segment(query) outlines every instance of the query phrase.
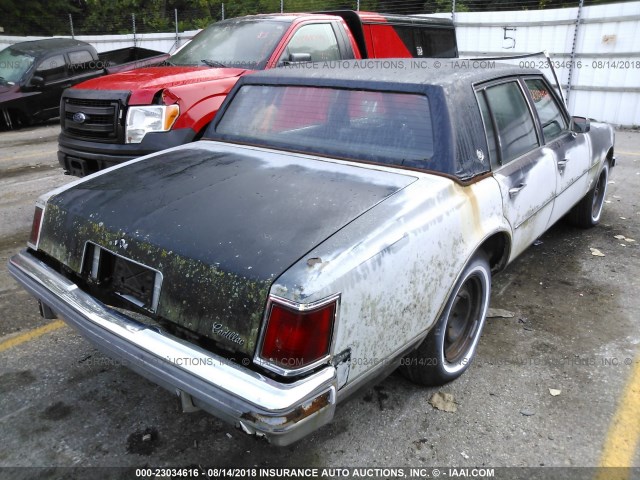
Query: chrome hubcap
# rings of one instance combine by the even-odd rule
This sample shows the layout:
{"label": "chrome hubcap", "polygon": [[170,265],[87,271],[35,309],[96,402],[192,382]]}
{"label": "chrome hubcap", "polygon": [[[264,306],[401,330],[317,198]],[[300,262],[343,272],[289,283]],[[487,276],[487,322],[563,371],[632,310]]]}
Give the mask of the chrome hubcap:
{"label": "chrome hubcap", "polygon": [[446,361],[450,363],[454,363],[463,359],[473,344],[474,336],[480,320],[482,304],[482,282],[477,276],[468,278],[459,291],[452,305],[446,327],[444,343],[444,356]]}
{"label": "chrome hubcap", "polygon": [[594,189],[594,192],[592,206],[592,218],[596,221],[599,217],[603,206],[606,189],[607,176],[604,170],[598,179],[597,183]]}

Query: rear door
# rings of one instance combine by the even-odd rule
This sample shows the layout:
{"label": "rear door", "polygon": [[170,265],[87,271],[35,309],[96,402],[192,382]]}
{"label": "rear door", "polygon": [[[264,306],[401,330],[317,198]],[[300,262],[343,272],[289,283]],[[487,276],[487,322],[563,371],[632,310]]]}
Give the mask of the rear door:
{"label": "rear door", "polygon": [[555,161],[557,177],[557,191],[552,216],[550,222],[554,223],[567,213],[569,209],[583,197],[588,187],[588,176],[590,153],[590,149],[585,135],[578,135],[570,130],[570,120],[565,110],[544,78],[524,78],[524,84],[539,120],[543,142],[549,150]]}
{"label": "rear door", "polygon": [[551,218],[556,190],[556,162],[551,150],[542,146],[539,130],[529,104],[522,84],[517,77],[482,86],[477,93],[485,127],[494,176],[499,183],[503,199],[504,216],[510,224],[513,232],[511,258],[518,255],[547,229]]}

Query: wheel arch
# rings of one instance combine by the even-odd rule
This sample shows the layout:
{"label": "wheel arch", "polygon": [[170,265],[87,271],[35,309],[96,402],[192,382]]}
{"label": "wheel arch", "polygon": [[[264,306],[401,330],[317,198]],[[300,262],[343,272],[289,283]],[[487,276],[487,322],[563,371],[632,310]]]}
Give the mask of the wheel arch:
{"label": "wheel arch", "polygon": [[507,265],[511,250],[511,236],[505,231],[498,231],[485,238],[476,250],[484,253],[489,260],[492,274],[494,274],[504,269]]}
{"label": "wheel arch", "polygon": [[[2,113],[0,116],[0,123],[5,125],[8,130],[19,128],[22,126],[28,126],[34,123],[30,120],[29,113],[25,108],[19,105],[12,105],[8,107],[2,108]],[[8,120],[6,116],[9,116]]]}
{"label": "wheel arch", "polygon": [[614,146],[611,146],[607,153],[605,160],[606,161],[609,163],[610,168],[614,167],[615,165],[614,150]]}

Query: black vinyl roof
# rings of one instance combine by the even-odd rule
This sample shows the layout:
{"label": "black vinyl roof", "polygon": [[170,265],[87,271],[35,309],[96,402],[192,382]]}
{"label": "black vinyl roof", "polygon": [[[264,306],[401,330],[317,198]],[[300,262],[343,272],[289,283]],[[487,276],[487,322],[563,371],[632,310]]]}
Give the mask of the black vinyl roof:
{"label": "black vinyl roof", "polygon": [[375,59],[323,62],[278,68],[254,73],[242,77],[227,98],[221,110],[222,115],[216,115],[215,124],[224,115],[223,111],[236,93],[244,85],[283,85],[371,90],[413,93],[427,95],[431,106],[432,123],[437,125],[445,147],[439,153],[450,158],[446,161],[451,167],[445,172],[463,183],[490,171],[488,148],[474,86],[480,83],[506,77],[529,75],[543,76],[538,69],[521,68],[508,64],[490,61],[477,61],[457,59],[416,59]]}
{"label": "black vinyl roof", "polygon": [[400,59],[386,59],[345,60],[320,62],[313,64],[305,63],[257,72],[242,78],[241,82],[249,84],[285,83],[347,87],[370,85],[400,91],[423,91],[421,87],[427,85],[460,88],[506,76],[529,74],[541,74],[538,69],[520,68],[510,64],[497,62],[457,59],[426,59],[422,58]]}

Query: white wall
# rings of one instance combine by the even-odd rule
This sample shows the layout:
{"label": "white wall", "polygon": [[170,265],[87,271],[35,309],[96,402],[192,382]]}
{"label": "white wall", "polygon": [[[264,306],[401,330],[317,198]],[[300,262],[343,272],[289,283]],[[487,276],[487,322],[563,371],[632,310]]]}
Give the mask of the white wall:
{"label": "white wall", "polygon": [[[586,7],[582,9],[576,42],[574,69],[569,68],[576,27],[578,8],[520,11],[469,13],[455,13],[458,44],[461,57],[470,58],[525,54],[547,50],[551,56],[561,66],[556,70],[569,101],[569,109],[572,114],[586,116],[624,126],[640,126],[640,1]],[[536,62],[544,57],[531,58],[509,62],[523,65],[529,60]],[[571,71],[571,90],[566,90]],[[549,69],[542,70],[551,78]],[[516,29],[505,32],[504,27]],[[436,15],[450,17],[449,13]],[[505,34],[514,40],[505,40]]]}

